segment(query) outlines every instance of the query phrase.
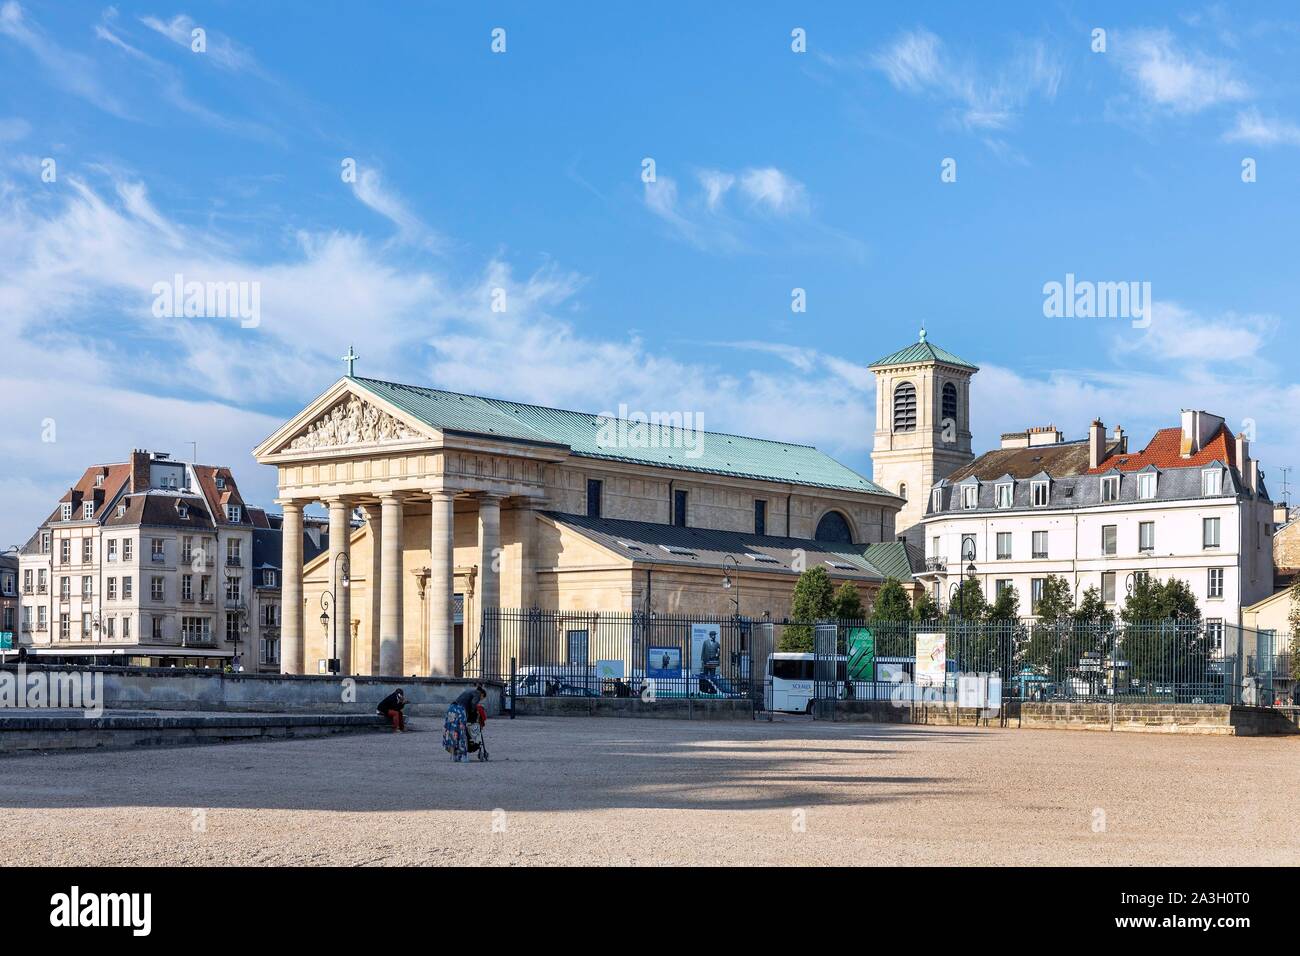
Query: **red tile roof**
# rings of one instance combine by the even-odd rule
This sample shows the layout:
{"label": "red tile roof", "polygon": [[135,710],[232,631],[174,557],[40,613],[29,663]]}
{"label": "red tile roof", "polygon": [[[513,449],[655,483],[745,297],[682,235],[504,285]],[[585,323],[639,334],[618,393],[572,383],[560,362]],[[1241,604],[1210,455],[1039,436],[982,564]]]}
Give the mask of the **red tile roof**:
{"label": "red tile roof", "polygon": [[1143,451],[1133,454],[1113,454],[1087,473],[1098,474],[1116,469],[1122,472],[1134,472],[1152,465],[1159,469],[1202,467],[1216,460],[1235,468],[1235,441],[1226,425],[1221,425],[1213,437],[1197,452],[1186,458],[1181,455],[1182,430],[1179,426],[1158,430]]}

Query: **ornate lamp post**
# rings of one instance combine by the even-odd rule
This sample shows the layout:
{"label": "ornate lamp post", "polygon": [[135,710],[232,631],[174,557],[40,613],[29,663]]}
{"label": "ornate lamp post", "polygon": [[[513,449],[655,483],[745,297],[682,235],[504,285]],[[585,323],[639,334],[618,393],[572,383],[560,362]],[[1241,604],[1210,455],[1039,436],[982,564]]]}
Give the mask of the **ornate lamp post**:
{"label": "ornate lamp post", "polygon": [[[738,622],[740,618],[740,584],[738,574],[739,562],[732,554],[727,554],[724,558],[724,574],[722,585],[724,590],[731,591],[734,583],[735,587],[735,593],[731,598],[735,610],[733,615]],[[737,575],[734,582],[730,572],[732,568],[736,569]]]}
{"label": "ornate lamp post", "polygon": [[[328,665],[328,673],[337,674],[341,672],[341,663],[337,653],[339,620],[335,619],[333,630],[330,629],[330,609],[335,605],[335,598],[332,590],[326,589],[321,596],[321,605],[322,611],[320,619],[324,633],[332,639],[332,653]],[[347,554],[339,554],[335,560],[333,568],[334,572],[333,579],[338,581],[340,587],[345,589],[350,586],[350,562]],[[343,626],[349,626],[349,622],[343,622]]]}

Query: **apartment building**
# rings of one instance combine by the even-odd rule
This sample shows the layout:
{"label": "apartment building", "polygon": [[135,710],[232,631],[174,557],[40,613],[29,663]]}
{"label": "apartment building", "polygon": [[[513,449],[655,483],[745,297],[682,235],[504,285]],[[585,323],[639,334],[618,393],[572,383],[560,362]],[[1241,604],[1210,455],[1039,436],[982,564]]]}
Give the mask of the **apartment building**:
{"label": "apartment building", "polygon": [[0,656],[16,649],[18,638],[19,601],[18,596],[18,557],[14,554],[0,554]]}
{"label": "apartment building", "polygon": [[260,642],[251,608],[254,523],[229,468],[176,461],[166,454],[136,449],[126,462],[91,466],[63,496],[19,555],[20,641],[34,657],[65,663],[133,664],[159,666],[220,666],[237,661]]}
{"label": "apartment building", "polygon": [[945,604],[960,577],[977,577],[991,602],[1002,588],[1014,586],[1020,595],[1022,615],[1033,616],[1047,575],[1064,576],[1078,595],[1093,586],[1117,612],[1137,579],[1144,574],[1158,580],[1180,577],[1190,585],[1211,633],[1222,633],[1225,624],[1242,625],[1242,609],[1273,593],[1273,509],[1258,462],[1251,458],[1245,436],[1233,437],[1222,418],[1203,411],[1183,410],[1180,425],[1159,430],[1141,451],[1129,453],[1127,437],[1119,427],[1109,437],[1100,421],[1093,422],[1086,439],[1068,442],[1054,426],[1003,435],[1000,449],[990,451],[932,487],[924,521],[926,568],[915,576]]}

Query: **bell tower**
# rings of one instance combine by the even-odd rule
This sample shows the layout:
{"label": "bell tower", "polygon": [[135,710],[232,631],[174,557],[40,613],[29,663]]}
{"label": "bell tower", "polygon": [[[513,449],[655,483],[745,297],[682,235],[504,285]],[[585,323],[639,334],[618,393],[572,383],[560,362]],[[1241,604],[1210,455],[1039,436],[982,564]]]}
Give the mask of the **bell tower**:
{"label": "bell tower", "polygon": [[919,522],[924,515],[929,494],[933,484],[973,460],[970,426],[970,382],[978,367],[929,342],[923,327],[916,342],[869,365],[876,378],[876,426],[872,456],[874,483],[907,500],[897,517],[895,532],[900,534]]}

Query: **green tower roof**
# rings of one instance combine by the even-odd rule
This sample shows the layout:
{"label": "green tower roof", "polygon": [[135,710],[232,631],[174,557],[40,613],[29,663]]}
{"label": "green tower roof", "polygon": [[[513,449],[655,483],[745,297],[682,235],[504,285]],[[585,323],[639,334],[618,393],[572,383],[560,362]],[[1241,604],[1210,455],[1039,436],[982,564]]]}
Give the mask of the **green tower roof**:
{"label": "green tower roof", "polygon": [[876,368],[932,362],[978,371],[978,366],[928,342],[925,329],[922,328],[917,342],[870,364],[868,368]]}

